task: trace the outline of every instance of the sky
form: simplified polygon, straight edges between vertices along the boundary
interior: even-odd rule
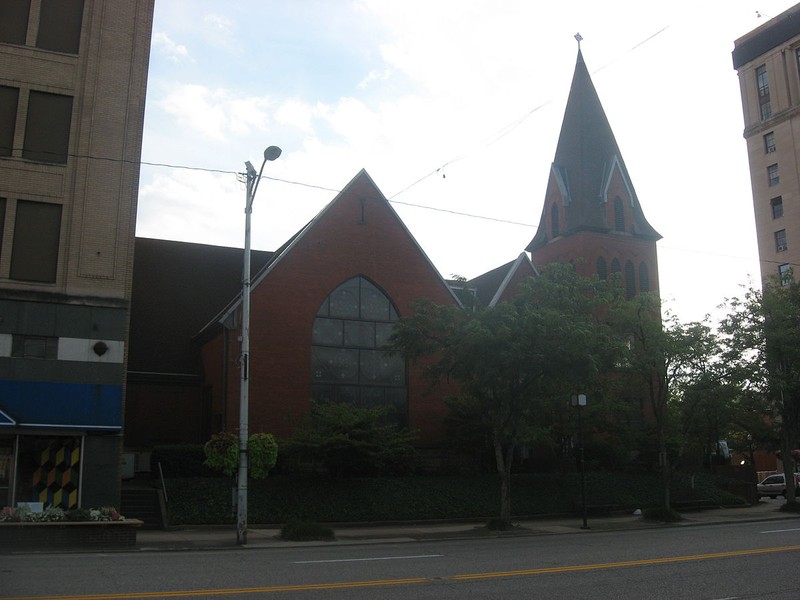
[[[244,246],[245,187],[238,176],[247,160],[260,167],[266,146],[279,145],[283,155],[266,165],[253,207],[252,248],[274,251],[318,213],[362,169],[366,169],[441,274],[471,278],[517,258],[536,232],[578,51],[575,33],[582,34],[581,50],[649,223],[664,237],[658,244],[660,290],[665,307],[685,322],[719,316],[718,305],[760,279],[739,82],[730,57],[735,40],[795,4],[778,0],[673,0],[669,2],[570,0],[551,2],[523,0],[156,0],[147,95],[136,236],[236,247]]]

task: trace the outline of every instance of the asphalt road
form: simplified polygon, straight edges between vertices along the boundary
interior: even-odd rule
[[[146,598],[242,598],[408,599],[521,598],[574,599],[754,599],[799,600],[800,523],[789,520],[779,521],[562,535],[399,543],[198,551],[35,554],[3,556],[0,566],[0,598],[121,599]]]

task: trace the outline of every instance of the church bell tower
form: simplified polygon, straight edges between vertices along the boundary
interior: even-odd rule
[[[604,279],[614,273],[620,273],[629,298],[639,292],[659,292],[656,243],[661,237],[645,217],[618,146],[593,84],[579,47],[576,65],[555,155],[550,171],[543,208],[537,232],[527,247],[535,267],[554,262],[572,263],[580,274]]]

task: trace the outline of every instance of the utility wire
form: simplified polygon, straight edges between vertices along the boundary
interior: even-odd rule
[[[480,145],[478,149],[482,150],[491,146],[512,132],[525,122],[529,117],[542,108],[552,103],[554,99],[550,99],[535,107],[519,118],[499,130]],[[627,55],[653,39],[668,29],[671,25],[667,25],[661,29],[636,44],[609,62],[592,72],[593,75],[614,64]],[[391,196],[388,198],[392,199],[405,192],[432,176],[438,173],[448,166],[453,163],[467,158],[467,155],[462,155],[444,163],[439,167],[433,170]]]
[[[69,157],[155,167],[204,172],[216,174],[239,175],[237,171],[207,168],[146,161],[138,161],[88,155],[67,154]],[[396,200],[389,198],[389,203],[471,218],[537,229],[538,225],[516,221],[446,209]],[[702,252],[706,254],[731,259],[751,261],[755,260],[761,263],[776,265],[787,264],[794,268],[800,268],[800,264],[791,262],[740,256],[715,252]],[[262,174],[262,178],[291,185],[295,185],[340,194],[342,189],[333,188],[269,176]],[[661,249],[687,252],[697,254],[697,251],[661,244]],[[43,162],[41,164],[52,165],[55,163]],[[531,111],[531,113],[538,109],[542,105]]]

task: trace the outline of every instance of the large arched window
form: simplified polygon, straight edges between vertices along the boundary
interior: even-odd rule
[[[649,277],[649,272],[647,266],[644,262],[641,262],[639,266],[639,288],[640,292],[645,293],[650,292]]]
[[[621,272],[621,268],[619,260],[616,258],[614,258],[611,263],[611,273],[614,274],[619,273]]]
[[[558,236],[560,232],[559,214],[558,205],[554,203],[551,207],[551,227],[552,237],[554,238]]]
[[[359,407],[394,407],[401,422],[407,422],[406,364],[402,357],[388,355],[381,350],[390,336],[393,324],[398,318],[397,312],[388,297],[372,283],[360,275],[342,283],[323,302],[314,321],[312,336],[312,396],[313,400],[345,403]]]

